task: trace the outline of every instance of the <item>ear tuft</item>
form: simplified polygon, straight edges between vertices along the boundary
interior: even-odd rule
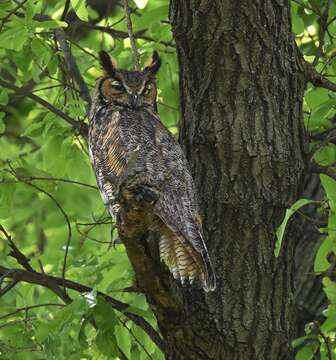
[[[144,71],[148,71],[155,75],[158,71],[161,65],[161,59],[157,52],[155,51],[154,51],[151,58],[150,57],[149,61],[145,63],[145,66]]]
[[[100,51],[99,53],[99,57],[101,65],[103,68],[106,74],[110,76],[114,76],[117,65],[116,61],[110,57],[108,53],[104,51]]]

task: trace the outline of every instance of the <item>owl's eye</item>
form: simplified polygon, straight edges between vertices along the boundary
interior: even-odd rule
[[[151,92],[152,88],[152,86],[153,85],[149,84],[147,85],[146,85],[143,91],[143,95],[147,95]]]
[[[113,89],[121,92],[125,90],[124,86],[121,84],[122,83],[116,80],[115,80],[111,82],[111,85]]]

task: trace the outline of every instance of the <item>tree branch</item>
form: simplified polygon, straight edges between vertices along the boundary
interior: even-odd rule
[[[66,1],[61,17],[61,21],[64,21],[67,14],[70,6],[71,0],[66,0]]]
[[[31,99],[38,103],[47,109],[66,121],[67,123],[71,125],[74,130],[75,130],[84,137],[87,137],[88,131],[88,125],[81,121],[75,120],[65,113],[58,109],[48,102],[40,97],[30,92],[25,92],[24,94],[20,94],[20,90],[22,89],[4,80],[0,79],[0,85],[6,88],[17,92],[17,96],[26,96]]]
[[[24,0],[20,3],[13,9],[3,18],[1,20],[0,32],[1,32],[5,23],[12,15],[16,13],[16,11],[20,9],[20,8],[24,6],[24,4],[29,0]]]
[[[0,288],[0,297],[4,295],[14,287],[18,284],[18,281],[15,280],[11,282],[3,288]]]
[[[322,133],[319,133],[311,136],[312,139],[315,140],[319,141],[312,149],[308,154],[308,158],[312,158],[317,151],[325,146],[330,143],[336,144],[336,129],[332,128],[327,130]]]
[[[327,89],[331,91],[336,92],[336,84],[332,82],[322,75],[315,69],[313,65],[303,60],[303,65],[305,69],[306,77],[307,81],[311,82],[313,85],[319,87]]]
[[[22,266],[28,271],[34,271],[30,264],[29,263],[30,260],[17,248],[11,237],[7,232],[4,227],[0,224],[0,232],[2,232],[5,236],[8,242],[11,249],[10,253],[8,255],[16,259],[18,263]]]
[[[10,269],[0,265],[0,276],[12,279],[19,282],[25,282],[42,286],[51,290],[54,291],[54,285],[60,286],[64,286],[68,289],[81,293],[91,292],[93,289],[89,287],[70,280],[39,273],[35,271],[31,272],[26,270],[18,269]],[[103,297],[114,309],[119,311],[141,328],[163,352],[165,351],[166,345],[154,328],[143,318],[131,312],[127,311],[129,305],[113,298],[101,292],[97,292],[97,294]]]
[[[66,305],[54,303],[45,303],[43,304],[37,304],[29,306],[18,308],[14,311],[10,313],[0,316],[0,320],[14,315],[22,311],[24,311],[26,312],[32,309],[38,308],[41,307],[55,306],[56,307],[63,307]]]
[[[16,269],[10,269],[0,265],[0,275],[2,279],[7,278],[14,280],[2,290],[3,294],[19,282],[25,282],[42,286],[52,291],[67,304],[71,303],[72,299],[66,294],[65,288],[74,290],[81,293],[94,291],[93,289],[84,285],[62,278],[52,276],[37,272],[29,265],[29,260],[14,244],[16,251],[11,254],[25,269],[26,270]],[[98,292],[98,295],[102,296],[113,308],[119,311],[141,328],[163,352],[166,350],[166,345],[164,341],[152,326],[142,317],[126,310],[130,306],[103,293]],[[0,231],[13,243],[11,237],[2,225],[0,223]],[[64,286],[64,290],[60,288]]]
[[[73,57],[70,49],[67,42],[66,37],[64,30],[60,28],[55,30],[55,37],[59,44],[62,51],[64,55],[64,59],[68,70],[71,77],[74,79],[78,86],[80,91],[80,95],[87,104],[86,109],[88,114],[91,103],[91,98],[90,93],[86,84],[80,72],[76,62]]]
[[[133,54],[133,65],[135,69],[135,70],[140,71],[139,55],[136,44],[133,31],[131,18],[129,4],[128,5],[128,0],[124,0],[124,9],[126,17],[128,32],[128,34],[130,41]]]
[[[324,37],[328,27],[328,20],[330,7],[332,2],[331,0],[327,0],[327,2],[325,8],[318,21],[319,23],[319,44],[316,55],[312,64],[312,66],[316,66],[318,62],[320,57],[323,56]]]
[[[332,170],[330,167],[321,165],[316,163],[317,162],[313,162],[311,166],[311,171],[314,173],[324,174],[330,177],[336,181],[336,172],[332,171]]]
[[[98,190],[97,186],[92,185],[77,181],[68,179],[59,178],[49,177],[29,176],[23,176],[25,177],[20,177],[21,180],[29,181],[46,181],[61,182],[73,184],[78,185],[89,188],[94,190]],[[0,184],[3,183],[7,183],[11,182],[15,183],[20,182],[17,180],[12,180],[14,181],[8,180],[9,181],[4,180],[0,180]]]
[[[327,350],[328,360],[333,360],[334,356],[333,358],[331,347],[330,349],[330,342],[329,337],[326,336],[321,329],[319,323],[316,321],[314,321],[314,326],[317,331],[322,338],[325,344]]]
[[[68,233],[67,240],[65,246],[65,251],[62,270],[62,278],[65,278],[66,267],[69,248],[72,236],[72,231],[70,221],[68,216],[60,204],[55,197],[45,190],[38,186],[20,177],[12,166],[9,164],[11,174],[18,180],[32,187],[38,191],[43,193],[51,199],[62,214],[64,218],[67,225]],[[20,264],[29,271],[33,271],[34,270],[30,267],[25,266],[25,263],[20,262],[27,258],[16,248],[14,244],[13,245],[16,250],[12,256],[17,259]],[[14,256],[16,255],[22,255],[20,256]],[[28,262],[27,263],[29,266]],[[65,288],[64,291],[65,293]]]

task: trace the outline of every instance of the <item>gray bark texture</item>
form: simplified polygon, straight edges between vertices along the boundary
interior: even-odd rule
[[[290,9],[287,1],[186,1],[176,0],[171,2],[171,19],[178,50],[181,84],[181,139],[194,173],[202,205],[207,242],[217,272],[218,289],[213,295],[192,299],[189,311],[189,326],[195,338],[188,355],[188,344],[182,346],[186,358],[223,359],[291,359],[290,341],[296,336],[297,326],[293,301],[294,243],[285,242],[278,260],[273,257],[275,229],[283,215],[284,209],[295,201],[299,192],[304,166],[305,135],[303,127],[302,104],[305,80],[297,60],[293,36],[291,32]]]
[[[180,140],[186,152],[197,185],[202,211],[206,241],[217,275],[217,290],[207,294],[199,290],[181,289],[160,264],[154,246],[148,246],[147,235],[133,223],[135,217],[125,215],[125,220],[120,233],[135,271],[138,286],[144,293],[157,319],[160,330],[165,341],[164,351],[167,359],[214,359],[219,360],[294,359],[291,342],[299,333],[300,324],[294,302],[295,241],[285,240],[278,258],[274,257],[275,231],[288,207],[297,199],[302,190],[305,168],[306,136],[303,125],[302,101],[306,82],[297,54],[291,27],[289,2],[282,0],[171,0],[170,18],[177,47],[180,70],[181,127]]]

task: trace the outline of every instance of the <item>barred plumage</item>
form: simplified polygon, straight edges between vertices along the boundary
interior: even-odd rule
[[[90,117],[89,139],[90,153],[98,184],[102,197],[112,216],[116,215],[120,207],[116,200],[118,182],[133,160],[135,166],[141,169],[144,183],[148,186],[158,189],[159,196],[154,206],[155,219],[149,229],[158,233],[160,257],[167,265],[174,277],[184,283],[192,283],[196,278],[200,279],[205,290],[209,291],[215,289],[215,277],[206,247],[204,243],[193,181],[188,168],[188,164],[184,154],[177,141],[161,122],[156,110],[156,90],[155,75],[161,63],[158,55],[154,52],[151,64],[141,72],[133,72],[117,69],[107,54],[103,52],[100,57],[106,75],[98,80]]]

